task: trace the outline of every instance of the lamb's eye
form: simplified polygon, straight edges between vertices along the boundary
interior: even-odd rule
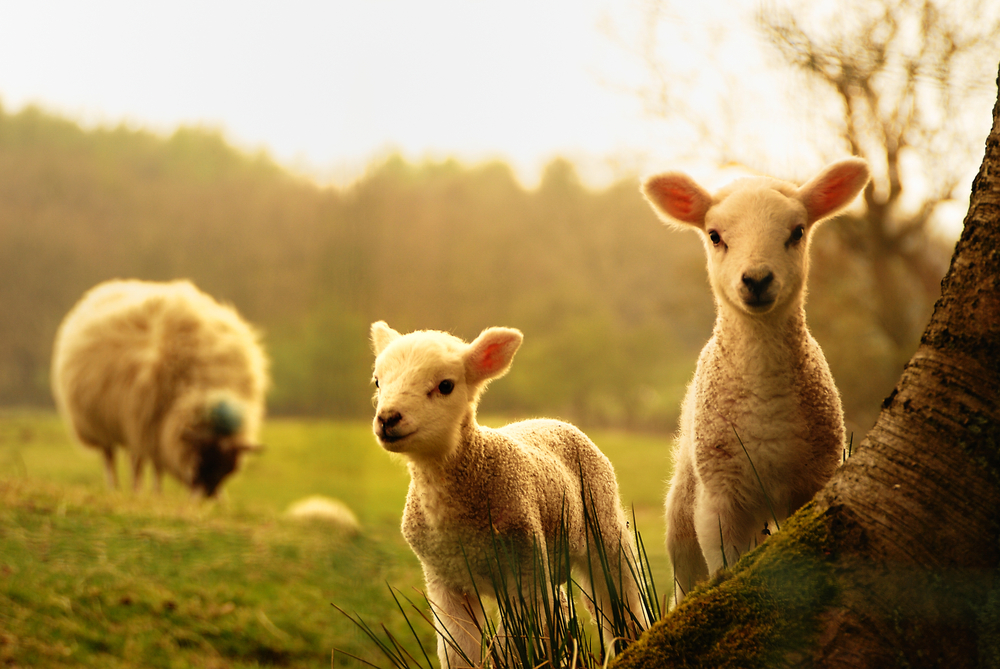
[[[379,388],[379,382],[377,378],[374,379],[374,384],[377,389]]]
[[[800,225],[793,230],[789,239],[789,243],[793,244],[796,243],[802,239],[804,235],[804,226]]]
[[[455,385],[453,381],[447,379],[440,382],[438,389],[442,395],[449,395],[454,389]]]
[[[710,230],[708,234],[710,239],[714,246],[718,246],[722,241],[720,234],[714,230]]]

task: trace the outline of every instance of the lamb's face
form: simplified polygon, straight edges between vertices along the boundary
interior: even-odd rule
[[[384,449],[422,460],[441,460],[454,452],[462,442],[462,426],[474,427],[478,399],[486,384],[507,372],[523,338],[519,331],[507,328],[487,328],[470,345],[445,332],[419,331],[402,336],[382,321],[372,324],[372,340],[376,359],[373,380],[376,386],[376,414],[372,428]]]
[[[846,207],[865,186],[870,178],[867,163],[859,158],[849,158],[830,165],[801,187],[769,177],[757,177],[736,182],[713,197],[688,176],[679,172],[667,172],[651,177],[644,182],[642,191],[654,209],[668,224],[694,227],[703,235],[708,255],[708,267],[711,283],[718,302],[754,316],[777,313],[800,300],[803,293],[808,261],[808,236],[811,227]]]
[[[713,290],[719,300],[745,313],[758,316],[770,313],[780,313],[789,305],[796,303],[802,294],[808,270],[808,240],[809,228],[805,209],[801,202],[772,189],[755,187],[735,191],[708,210],[702,234],[708,257],[708,270]]]
[[[469,346],[457,338],[438,332],[414,332],[396,339],[377,355],[373,378],[376,388],[376,413],[373,423],[373,430],[381,446],[387,450],[412,457],[433,458],[443,457],[453,451],[459,441],[461,424],[472,411],[475,391],[467,382],[463,352]]]

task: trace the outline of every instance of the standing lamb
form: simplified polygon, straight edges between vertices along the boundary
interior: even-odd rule
[[[741,179],[712,196],[682,173],[667,173],[648,178],[642,191],[665,222],[686,224],[701,232],[708,258],[708,272],[718,310],[713,336],[704,347],[683,404],[672,479],[666,501],[667,549],[674,568],[676,604],[699,581],[735,560],[767,534],[768,523],[778,524],[810,500],[832,475],[842,455],[845,431],[840,398],[822,351],[806,327],[804,306],[810,235],[813,225],[845,208],[868,182],[869,169],[863,160],[852,158],[831,165],[802,187],[767,177]]]
[[[211,498],[224,478],[236,469],[242,453],[259,449],[255,442],[264,411],[264,397],[268,384],[267,361],[254,330],[231,307],[220,304],[185,280],[166,283],[115,280],[100,284],[87,292],[68,314],[57,331],[52,364],[52,385],[58,409],[80,442],[103,452],[109,485],[116,489],[115,448],[122,445],[130,454],[134,489],[139,490],[145,461],[152,461],[157,492],[165,469],[193,491]]]
[[[438,652],[442,668],[465,666],[465,660],[482,661],[481,634],[485,621],[476,594],[497,597],[491,572],[496,569],[496,541],[513,548],[520,573],[507,578],[508,590],[551,576],[534,573],[533,547],[547,559],[546,572],[553,563],[557,533],[565,532],[571,565],[577,580],[592,598],[609,647],[611,643],[609,594],[592,535],[589,552],[583,495],[592,498],[602,544],[613,565],[614,583],[622,585],[621,601],[626,601],[641,627],[647,626],[638,590],[629,570],[616,560],[621,554],[634,561],[635,551],[620,501],[613,466],[600,450],[574,426],[554,420],[530,420],[491,430],[476,424],[476,407],[488,382],[507,373],[523,335],[515,329],[488,328],[471,345],[445,332],[419,331],[402,335],[381,321],[372,325],[377,406],[373,429],[382,448],[406,457],[411,478],[401,530],[423,566],[429,598],[440,622]],[[462,650],[457,649],[445,639],[452,638]],[[509,563],[498,568],[515,571]]]

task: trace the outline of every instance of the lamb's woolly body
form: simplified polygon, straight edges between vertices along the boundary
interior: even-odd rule
[[[621,504],[612,464],[589,438],[574,426],[554,420],[529,420],[493,429],[476,424],[476,404],[487,382],[505,373],[522,337],[517,331],[491,327],[470,345],[446,333],[424,331],[400,335],[381,322],[371,327],[376,357],[375,376],[379,389],[374,430],[384,448],[407,456],[411,479],[401,530],[423,566],[429,596],[446,628],[473,661],[480,658],[480,640],[474,626],[484,624],[475,600],[476,593],[494,597],[497,541],[516,548],[523,582],[530,583],[534,573],[533,548],[537,546],[552,560],[556,533],[566,532],[573,568],[581,584],[589,583],[589,573],[601,574],[600,564],[589,565],[581,481],[592,498],[607,554],[616,557],[621,549],[634,557],[634,548]],[[442,666],[458,667],[459,655],[439,637],[438,651]],[[623,576],[627,598],[635,612],[641,612],[637,588],[627,572]],[[608,612],[606,586],[599,577],[593,588],[603,611]],[[455,383],[447,393],[440,391],[443,380]],[[469,620],[469,609],[478,620]]]
[[[869,180],[865,162],[853,159],[834,164],[802,188],[767,177],[738,180],[712,197],[682,174],[670,173],[649,179],[643,188],[648,199],[669,223],[693,226],[702,233],[708,258],[708,270],[717,306],[717,319],[712,337],[704,347],[683,404],[676,449],[674,474],[666,500],[667,548],[675,570],[676,602],[695,584],[756,545],[783,520],[811,499],[832,475],[843,453],[844,429],[840,398],[822,351],[806,327],[804,307],[810,227],[848,204]]]
[[[581,506],[580,473],[597,500],[616,502],[600,505],[600,512],[611,512],[611,517],[601,518],[602,526],[624,529],[626,521],[619,500],[612,464],[582,432],[568,424],[552,420],[531,420],[496,429],[467,425],[463,430],[461,448],[438,467],[409,463],[411,481],[402,523],[404,536],[431,575],[450,587],[464,592],[494,594],[485,562],[473,570],[477,578],[473,585],[466,557],[474,561],[494,554],[493,533],[519,544],[530,559],[533,540],[551,552],[550,542],[564,522],[573,554],[580,555],[586,551],[586,538]]]
[[[210,495],[219,481],[211,481],[217,475],[200,469],[232,466],[239,450],[248,448],[255,440],[264,411],[264,396],[268,383],[267,362],[255,332],[231,307],[221,305],[186,281],[160,283],[129,280],[105,282],[88,291],[76,306],[69,312],[57,332],[52,363],[52,387],[59,410],[80,442],[103,451],[110,484],[115,485],[114,450],[123,446],[131,456],[135,487],[139,484],[145,461],[152,462],[157,486],[164,470],[193,489],[198,486]],[[221,402],[240,416],[234,432],[212,442],[221,447],[206,449],[192,442],[192,434],[204,434],[211,419],[210,410]]]

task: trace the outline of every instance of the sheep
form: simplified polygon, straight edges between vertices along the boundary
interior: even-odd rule
[[[55,339],[51,373],[52,389],[59,412],[78,441],[102,452],[109,487],[118,488],[115,460],[116,448],[123,446],[130,456],[134,491],[140,490],[146,460],[153,464],[155,491],[160,492],[164,470],[182,482],[195,495],[214,496],[224,478],[236,469],[243,453],[259,450],[256,440],[264,409],[264,397],[268,384],[268,363],[256,332],[229,306],[222,305],[187,281],[164,283],[114,279],[91,288],[63,319]]]
[[[402,336],[381,320],[370,327],[375,359],[376,412],[372,428],[383,449],[404,456],[411,478],[402,521],[402,534],[423,565],[428,597],[438,620],[438,654],[442,668],[462,666],[462,654],[446,639],[453,639],[465,657],[474,662],[482,660],[481,633],[485,619],[475,595],[498,596],[490,570],[508,570],[508,593],[516,597],[516,583],[549,582],[557,534],[564,531],[576,580],[593,599],[584,604],[600,618],[605,638],[611,645],[608,585],[602,577],[600,564],[588,562],[587,531],[583,496],[593,500],[593,512],[601,530],[599,540],[617,569],[614,582],[623,584],[619,599],[626,602],[642,626],[647,625],[637,584],[616,556],[636,557],[620,500],[614,470],[608,458],[579,430],[568,423],[545,419],[522,421],[494,430],[477,424],[477,405],[488,382],[506,374],[523,339],[519,330],[495,327],[484,330],[471,344],[442,331],[416,331]],[[499,566],[488,557],[495,554],[497,542],[513,547],[516,560]],[[532,550],[546,557],[541,575],[536,573]],[[592,535],[590,557],[598,558]]]
[[[770,522],[778,530],[781,522],[810,500],[831,477],[842,455],[845,430],[840,397],[823,353],[806,326],[804,306],[810,236],[814,225],[846,207],[869,181],[868,163],[853,157],[830,165],[802,187],[766,176],[738,180],[712,196],[684,174],[673,172],[648,178],[642,192],[664,221],[679,228],[691,227],[701,233],[708,259],[708,273],[718,312],[712,336],[703,349],[683,402],[675,452],[675,468],[665,501],[666,547],[674,568],[675,606],[694,584],[736,560],[770,533]]]
[[[345,503],[339,500],[321,495],[310,495],[291,504],[285,512],[290,518],[323,521],[341,529],[350,534],[356,534],[360,532],[360,524],[356,515]]]

